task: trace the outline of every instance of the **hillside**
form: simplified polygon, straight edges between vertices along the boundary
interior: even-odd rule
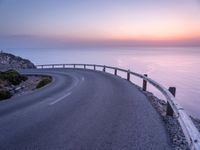
[[[1,70],[16,69],[21,69],[32,68],[36,68],[34,64],[30,61],[26,59],[22,58],[18,56],[12,55],[14,54],[5,53],[1,51],[0,54],[0,70],[3,71]]]

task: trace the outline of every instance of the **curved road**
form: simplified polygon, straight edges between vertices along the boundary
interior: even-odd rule
[[[53,82],[45,87],[23,96],[14,97],[9,100],[0,102],[0,150],[166,150],[171,149],[169,138],[161,118],[156,112],[147,99],[133,84],[119,77],[106,73],[95,71],[76,69],[45,69],[43,70],[23,70],[22,73],[47,74],[53,76]]]

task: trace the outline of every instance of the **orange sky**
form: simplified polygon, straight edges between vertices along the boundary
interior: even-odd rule
[[[42,1],[37,0],[33,1],[20,0],[18,1],[2,1],[0,5],[0,16],[1,20],[0,29],[0,44],[2,38],[11,36],[18,40],[17,37],[22,38],[20,37],[28,36],[40,39],[49,39],[64,42],[82,42],[115,41],[150,41],[159,42],[170,41],[174,42],[179,41],[192,41],[196,42],[200,41],[200,4],[199,0],[142,0],[138,1],[122,0],[109,1],[105,0],[90,0],[77,2],[60,0],[59,2],[53,0],[49,1],[46,0]],[[3,40],[7,40],[9,43],[9,37]]]

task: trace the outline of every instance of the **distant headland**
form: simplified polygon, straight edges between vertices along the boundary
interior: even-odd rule
[[[35,66],[30,60],[22,58],[18,56],[16,56],[12,54],[3,52],[2,50],[0,53],[0,70],[3,71],[10,69],[21,69],[36,68]]]

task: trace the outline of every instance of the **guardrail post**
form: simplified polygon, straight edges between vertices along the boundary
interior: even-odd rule
[[[52,65],[52,68],[54,68],[54,65]]]
[[[106,71],[105,64],[103,67],[103,72],[105,72]]]
[[[147,89],[147,81],[143,79],[143,91],[146,91]],[[148,77],[148,75],[146,74],[143,75],[146,77]]]
[[[169,90],[171,94],[175,97],[176,93],[176,87],[169,87]]]
[[[63,64],[63,68],[65,68],[65,64]]]
[[[128,70],[127,75],[127,80],[130,81],[130,70]]]
[[[94,65],[94,70],[96,70],[96,65]]]
[[[173,116],[174,112],[170,104],[169,103],[168,101],[167,104],[167,108],[166,115],[171,116]],[[169,87],[169,91],[175,98],[176,92],[176,88],[174,87]]]
[[[84,69],[86,69],[86,65],[84,63]]]
[[[73,67],[76,68],[75,64],[74,63]]]
[[[115,75],[117,75],[117,69],[115,69],[114,72]]]
[[[43,65],[41,67],[43,70]]]

